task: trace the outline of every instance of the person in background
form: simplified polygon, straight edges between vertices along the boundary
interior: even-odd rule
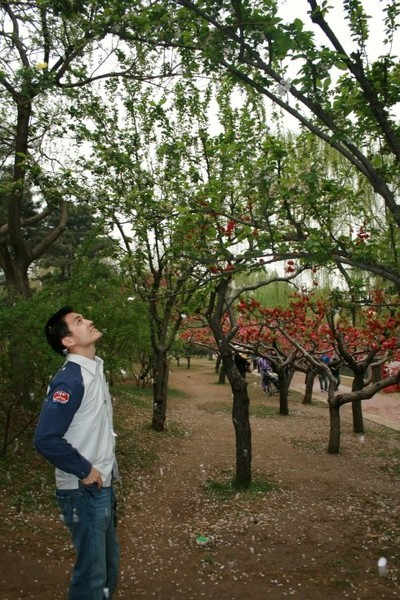
[[[325,371],[321,371],[318,375],[320,386],[321,391],[327,391],[328,389],[329,384],[329,380],[327,375]],[[328,354],[322,354],[320,358],[320,361],[324,364],[328,366],[329,366],[331,360]]]
[[[258,360],[258,366],[260,374],[261,380],[261,385],[264,392],[266,392],[266,378],[268,374],[273,372],[273,369],[271,364],[269,360],[265,357],[260,357]]]
[[[339,359],[336,357],[330,362],[329,367],[331,372],[334,377],[335,383],[335,390],[336,392],[339,388],[340,382],[341,382],[340,375],[340,363]]]
[[[102,359],[96,356],[96,344],[103,334],[91,322],[68,306],[60,309],[48,321],[45,328],[46,338],[53,350],[66,357],[65,363],[51,381],[34,436],[34,444],[37,452],[56,467],[56,497],[66,524],[70,531],[76,555],[76,560],[69,589],[68,600],[100,600],[112,598],[116,587],[119,565],[119,545],[116,533],[116,504],[113,483],[118,477],[118,473],[115,455],[115,439],[111,398],[104,375]]]

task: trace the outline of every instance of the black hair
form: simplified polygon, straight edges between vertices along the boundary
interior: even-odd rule
[[[49,318],[45,326],[45,333],[47,341],[54,351],[62,355],[66,355],[68,351],[66,347],[62,343],[62,339],[71,333],[65,321],[64,317],[69,313],[74,312],[72,306],[65,306],[60,309]]]

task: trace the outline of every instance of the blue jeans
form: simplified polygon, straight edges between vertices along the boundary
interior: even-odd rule
[[[325,373],[323,374],[321,374],[317,377],[319,378],[320,386],[321,391],[327,391],[329,386],[329,380]]]
[[[66,524],[72,535],[72,541],[76,554],[76,562],[74,566],[69,592],[68,600],[101,600],[112,597],[116,587],[119,563],[119,546],[116,534],[116,508],[115,493],[113,487],[99,488],[95,485],[85,486],[81,484],[78,489],[64,490],[56,489],[56,497]]]

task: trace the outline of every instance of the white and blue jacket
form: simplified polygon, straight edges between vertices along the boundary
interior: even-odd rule
[[[79,487],[79,480],[87,478],[93,465],[101,473],[104,486],[110,486],[117,473],[115,454],[115,435],[113,429],[112,404],[110,395],[103,371],[103,361],[98,356],[93,360],[80,355],[68,354],[64,365],[51,381],[34,436],[34,444],[37,451],[56,467],[56,486],[60,489],[74,489]]]

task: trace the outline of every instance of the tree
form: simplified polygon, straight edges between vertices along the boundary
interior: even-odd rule
[[[191,212],[191,196],[194,179],[196,175],[193,156],[194,137],[189,103],[200,101],[200,95],[192,88],[193,97],[184,96],[183,84],[177,86],[175,98],[170,99],[165,95],[159,98],[129,82],[125,87],[130,96],[125,96],[124,115],[124,126],[120,127],[120,116],[104,104],[97,112],[95,121],[96,127],[91,136],[94,152],[91,162],[96,179],[97,200],[96,207],[119,232],[121,243],[119,259],[121,268],[131,282],[131,292],[149,307],[150,337],[153,354],[152,376],[154,397],[152,427],[159,431],[163,431],[166,415],[169,368],[168,355],[173,345],[181,322],[187,312],[192,297],[207,283],[208,275],[207,267],[201,264],[196,253],[207,243],[207,227],[203,216]],[[169,116],[165,106],[167,101],[172,103]],[[108,125],[107,130],[100,126],[106,121]],[[201,232],[194,241],[194,232]]]
[[[82,197],[86,191],[76,188],[75,175],[77,163],[76,148],[67,148],[65,136],[73,131],[68,120],[86,107],[83,96],[85,88],[108,79],[130,77],[141,80],[156,75],[149,63],[159,58],[138,34],[130,43],[130,55],[126,56],[120,43],[114,42],[116,31],[121,36],[127,20],[133,19],[137,35],[140,25],[134,14],[127,16],[127,9],[132,7],[131,2],[32,2],[28,5],[15,1],[1,3],[2,27],[0,34],[0,105],[3,135],[0,151],[3,162],[12,166],[12,177],[2,188],[1,197],[6,206],[0,224],[0,267],[4,273],[9,297],[12,301],[16,296],[29,297],[28,269],[35,261],[45,254],[65,230],[67,223],[67,201]],[[28,235],[29,229],[42,223],[50,214],[58,216],[43,234],[32,238]],[[34,213],[26,218],[23,213],[24,198],[28,193],[38,198],[38,205]],[[63,155],[69,154],[69,162],[61,153],[53,150],[52,145],[63,149]],[[170,68],[160,65],[161,76],[167,75]],[[145,12],[141,16],[143,26],[147,28]],[[145,45],[148,52],[142,52]]]
[[[399,239],[400,207],[396,200],[398,182],[397,165],[400,154],[399,126],[396,120],[395,107],[399,94],[398,66],[392,45],[398,28],[399,5],[388,0],[382,8],[382,17],[385,36],[382,52],[377,59],[368,58],[367,48],[371,35],[367,15],[361,2],[344,3],[343,20],[334,31],[330,25],[330,8],[313,0],[309,0],[309,23],[324,39],[320,43],[315,31],[307,31],[302,20],[296,17],[286,23],[280,15],[277,2],[244,2],[240,0],[224,3],[177,0],[178,19],[192,19],[193,25],[190,35],[187,28],[180,38],[182,45],[189,36],[193,59],[201,61],[207,71],[226,72],[234,82],[254,90],[296,119],[305,128],[335,149],[354,167],[353,173],[366,180],[383,202],[387,234]],[[384,257],[369,242],[355,247],[353,234],[336,236],[333,230],[324,231],[322,241],[320,227],[307,221],[304,228],[303,214],[310,210],[319,192],[316,188],[301,212],[290,211],[290,201],[298,196],[296,186],[286,201],[282,197],[282,208],[286,210],[286,222],[292,225],[291,244],[285,249],[293,251],[297,240],[297,256],[305,260],[316,260],[354,266],[379,275],[398,286],[400,282],[396,245],[390,244],[391,254]],[[351,50],[346,51],[347,40],[340,42],[345,27],[351,40]],[[272,221],[265,221],[258,226],[265,231]],[[283,258],[285,254],[282,244],[276,247]],[[313,177],[312,169],[306,169],[306,176]]]
[[[246,387],[234,363],[231,339],[235,332],[236,326],[230,300],[227,296],[231,277],[251,268],[264,271],[264,280],[255,284],[254,288],[259,289],[269,281],[261,263],[255,259],[253,246],[254,227],[248,225],[245,218],[246,203],[250,206],[258,160],[256,140],[260,139],[260,133],[269,140],[261,121],[254,118],[260,108],[256,103],[246,102],[242,109],[233,109],[226,97],[224,86],[217,90],[216,100],[220,109],[221,130],[214,136],[205,129],[204,117],[209,107],[209,92],[202,95],[191,83],[178,84],[174,99],[163,97],[157,102],[147,97],[142,107],[140,100],[129,102],[125,123],[132,123],[129,129],[136,134],[132,137],[117,129],[100,140],[101,156],[107,158],[107,167],[96,163],[101,175],[99,182],[106,199],[112,193],[126,199],[124,205],[120,202],[120,230],[127,249],[126,267],[130,270],[135,291],[149,302],[154,332],[153,343],[156,358],[153,427],[161,429],[165,418],[167,373],[166,354],[182,320],[181,313],[189,314],[201,287],[211,291],[206,316],[213,333],[217,350],[233,392],[233,420],[236,436],[236,485],[247,487],[251,481],[251,430],[249,420],[249,399]],[[233,220],[227,215],[243,210],[243,219]],[[125,233],[122,222],[132,229],[132,233]],[[267,142],[262,155],[270,151]],[[171,322],[172,308],[176,314],[175,320]],[[166,115],[166,104],[173,110]],[[242,244],[244,251],[234,251]],[[177,274],[186,278],[182,283]],[[155,123],[159,132],[154,134]],[[271,154],[275,151],[271,141]]]
[[[333,345],[336,353],[353,372],[354,376],[352,390],[355,394],[352,404],[353,422],[353,432],[358,433],[364,433],[361,400],[357,393],[372,383],[379,383],[387,377],[384,372],[383,366],[386,362],[399,359],[399,334],[400,318],[398,297],[391,298],[381,290],[370,290],[370,304],[357,310],[357,323],[355,322],[353,310],[349,309],[348,302],[343,303],[341,307],[327,312]]]
[[[232,418],[236,435],[236,464],[235,483],[238,487],[247,488],[251,485],[252,471],[252,441],[249,414],[250,401],[246,381],[241,376],[235,364],[231,345],[237,329],[236,321],[232,307],[232,300],[230,290],[231,276],[227,275],[221,279],[210,296],[210,302],[206,314],[207,319],[216,341],[223,365],[233,393]],[[228,324],[224,317],[228,314]],[[223,323],[228,325],[223,328]]]
[[[371,303],[369,307],[362,306],[357,309],[357,326],[354,322],[354,313],[351,301],[347,300],[340,305],[336,294],[329,297],[315,291],[294,294],[288,306],[271,308],[263,305],[240,289],[235,289],[229,280],[230,293],[225,288],[225,301],[221,299],[221,291],[216,292],[209,320],[210,327],[219,342],[219,350],[227,345],[239,348],[251,355],[266,355],[280,375],[280,414],[288,415],[287,392],[293,370],[299,370],[309,375],[311,391],[314,378],[320,371],[325,371],[329,382],[328,399],[330,414],[330,427],[328,452],[337,453],[340,449],[340,406],[351,401],[353,410],[353,429],[355,433],[364,433],[361,408],[362,400],[370,398],[381,389],[400,381],[400,373],[388,374],[382,370],[382,365],[400,359],[399,333],[400,323],[398,296],[391,297],[379,290],[371,291]],[[326,353],[338,359],[354,373],[352,391],[348,394],[335,391],[335,379],[329,368],[321,362],[320,357]],[[197,320],[199,330],[196,337],[193,332],[197,321],[188,324],[183,336],[206,343],[209,333],[202,322]],[[246,406],[249,400],[241,386],[234,380],[231,387],[237,395],[238,406]],[[372,377],[375,369],[379,369],[379,375]],[[227,358],[227,372],[232,369]]]
[[[400,374],[387,375],[381,374],[374,383],[367,372],[391,360],[398,360],[400,356],[399,341],[400,314],[397,297],[391,298],[378,289],[375,294],[375,305],[365,308],[359,309],[359,325],[352,325],[352,313],[349,302],[338,311],[330,299],[317,298],[315,294],[303,293],[294,297],[289,307],[282,309],[263,307],[257,302],[241,302],[238,307],[247,318],[242,324],[248,345],[252,343],[257,347],[263,339],[262,332],[264,328],[272,331],[275,338],[284,338],[297,352],[297,361],[293,367],[304,370],[301,363],[305,360],[316,373],[324,368],[329,380],[328,400],[330,412],[330,429],[328,452],[337,453],[340,449],[340,406],[351,401],[353,409],[353,428],[356,433],[363,433],[361,401],[370,398],[381,389],[400,381]],[[350,394],[335,393],[334,378],[328,367],[319,361],[320,354],[327,352],[339,358],[354,372],[353,390]],[[257,336],[251,336],[257,328]]]

